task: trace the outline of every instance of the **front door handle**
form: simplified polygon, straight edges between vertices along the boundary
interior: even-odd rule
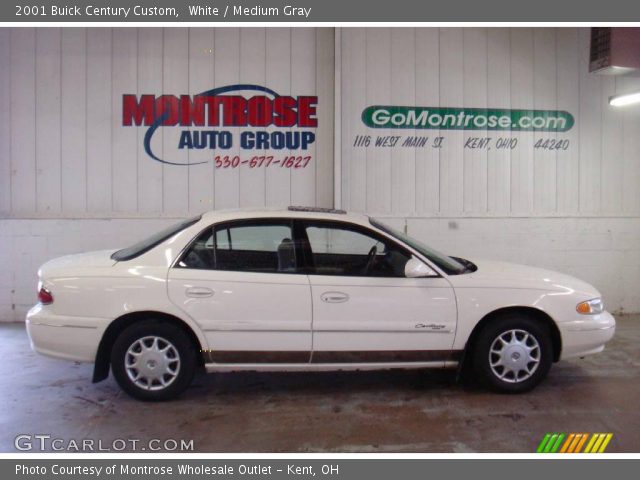
[[[189,297],[196,298],[204,298],[213,296],[214,292],[213,290],[207,287],[189,287],[185,290],[185,294]]]
[[[333,291],[328,292],[324,292],[320,297],[323,302],[328,303],[343,303],[349,300],[349,295],[345,293],[341,292]]]

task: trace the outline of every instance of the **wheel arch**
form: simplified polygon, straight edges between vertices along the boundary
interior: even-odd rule
[[[94,383],[100,382],[108,377],[110,366],[110,358],[112,347],[118,335],[128,327],[140,321],[150,319],[155,319],[176,325],[182,329],[188,336],[192,342],[193,346],[198,350],[198,358],[199,366],[204,365],[204,359],[201,353],[203,347],[196,333],[191,326],[177,316],[162,312],[149,310],[127,313],[117,318],[109,324],[102,337],[97,350],[94,366],[92,381]]]
[[[507,315],[514,314],[524,315],[542,321],[548,329],[550,334],[553,348],[553,362],[557,362],[560,357],[562,349],[562,341],[560,332],[556,323],[548,313],[534,307],[522,306],[511,306],[495,310],[485,315],[474,327],[465,345],[463,364],[468,359],[472,357],[472,351],[476,343],[478,335],[483,328],[490,323]]]

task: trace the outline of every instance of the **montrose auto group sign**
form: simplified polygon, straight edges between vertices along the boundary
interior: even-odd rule
[[[238,166],[244,163],[256,166],[256,158],[263,159],[261,165],[265,162],[297,168],[307,165],[311,157],[304,154],[316,140],[315,128],[319,125],[316,115],[318,96],[297,96],[281,95],[265,86],[250,84],[237,84],[214,88],[196,95],[148,94],[124,94],[122,98],[122,127],[146,127],[143,143],[145,151],[153,160],[170,165],[195,165],[209,162],[201,161],[192,163],[178,162],[165,152],[162,157],[152,149],[152,141],[156,132],[162,128],[180,128],[179,140],[176,145],[176,151],[194,150],[227,151],[234,149],[247,153],[271,151],[280,152],[289,151],[299,154],[280,158],[275,155],[249,155],[245,158],[239,155],[221,157],[212,155],[218,166]]]

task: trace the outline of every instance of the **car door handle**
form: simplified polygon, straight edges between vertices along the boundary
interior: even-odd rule
[[[189,297],[196,298],[204,298],[213,296],[214,292],[212,289],[205,287],[189,287],[185,290],[185,294]]]
[[[328,303],[343,303],[349,300],[349,295],[342,292],[331,291],[329,292],[324,292],[320,297],[323,302]]]

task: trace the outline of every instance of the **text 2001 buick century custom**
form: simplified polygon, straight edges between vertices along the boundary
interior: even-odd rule
[[[95,362],[93,381],[106,379],[110,367],[121,388],[136,398],[151,400],[170,399],[188,387],[198,366],[210,372],[250,370],[309,371],[351,369],[450,367],[468,363],[486,384],[503,392],[528,391],[543,379],[554,361],[600,352],[615,333],[615,320],[604,308],[599,292],[583,281],[551,271],[505,263],[469,260],[446,256],[372,218],[340,211],[291,207],[285,210],[211,212],[182,222],[126,249],[65,256],[44,264],[39,271],[39,302],[27,314],[27,326],[33,348],[40,353],[71,360]]]

